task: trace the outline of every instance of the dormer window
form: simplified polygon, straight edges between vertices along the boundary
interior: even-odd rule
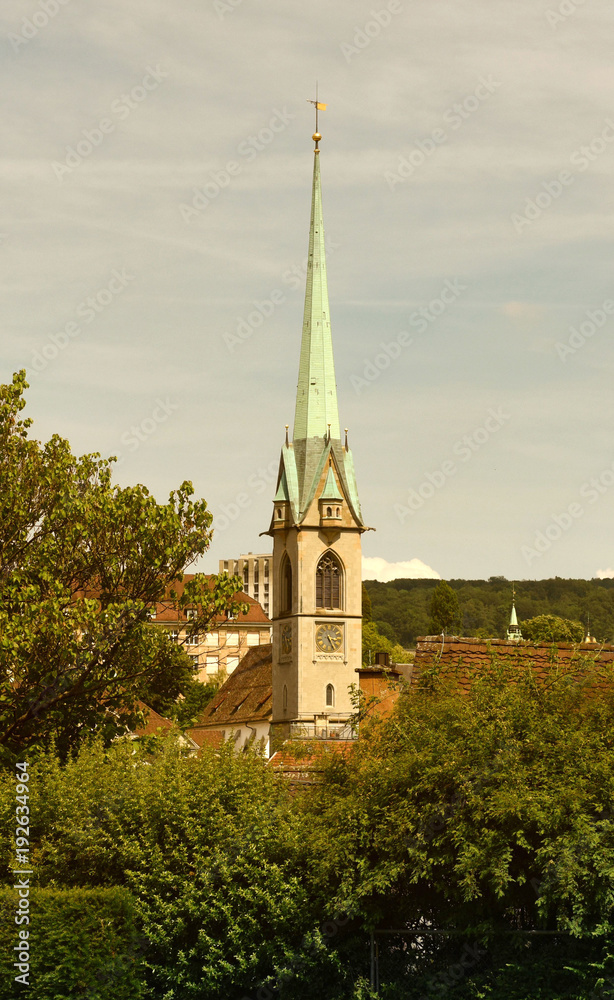
[[[323,526],[337,527],[338,522],[342,520],[342,507],[340,501],[334,498],[331,504],[331,499],[321,498],[319,502],[320,512],[320,520]]]
[[[278,500],[274,501],[273,522],[273,528],[285,528],[289,525],[290,517],[290,506],[288,501],[282,501]]]

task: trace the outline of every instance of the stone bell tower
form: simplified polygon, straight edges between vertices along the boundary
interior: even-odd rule
[[[294,428],[291,442],[287,433],[282,450],[272,520],[268,532],[273,538],[273,729],[282,736],[289,734],[291,723],[299,724],[305,733],[340,730],[353,710],[348,688],[357,681],[355,670],[361,666],[362,622],[361,534],[366,531],[361,512],[351,453],[340,432],[328,297],[320,174],[320,149],[316,124],[308,265]]]

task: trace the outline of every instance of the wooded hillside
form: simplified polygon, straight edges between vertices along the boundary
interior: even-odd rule
[[[614,579],[578,580],[558,578],[516,582],[516,606],[519,622],[543,614],[552,614],[565,618],[582,621],[586,627],[590,616],[590,631],[600,641],[610,642],[614,640]],[[414,644],[418,636],[428,634],[431,598],[438,581],[431,579],[402,579],[387,583],[364,581],[372,606],[372,618],[383,635],[406,648]],[[509,619],[512,600],[512,583],[503,577],[492,577],[488,580],[449,580],[449,584],[458,594],[463,624],[462,634],[469,636],[504,638]]]

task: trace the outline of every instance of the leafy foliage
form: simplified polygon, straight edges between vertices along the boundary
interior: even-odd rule
[[[582,642],[584,635],[584,627],[580,621],[572,621],[553,615],[540,615],[531,619],[521,622],[521,629],[524,639],[535,641],[544,641],[577,643]]]
[[[429,631],[431,635],[444,634],[459,634],[462,628],[462,624],[458,596],[446,581],[441,581],[434,590],[431,601]]]
[[[195,725],[205,708],[216,694],[219,689],[220,683],[219,679],[214,679],[204,683],[194,678],[190,678],[187,684],[183,686],[181,699],[176,700],[167,709],[165,714],[176,721],[181,730],[185,730]]]
[[[145,997],[239,998],[279,979],[290,982],[297,967],[335,970],[335,957],[310,937],[326,918],[324,896],[309,880],[305,817],[293,809],[284,783],[280,785],[258,753],[235,754],[232,741],[215,753],[204,748],[201,758],[187,757],[170,737],[153,749],[122,741],[105,750],[101,743],[81,746],[78,755],[64,764],[50,751],[41,752],[30,768],[33,861],[38,885],[94,888],[119,886],[131,892],[140,933],[145,937]],[[6,773],[0,789],[0,815],[4,831],[14,825],[14,778]],[[9,837],[1,844],[5,872],[12,852]]]
[[[401,926],[418,915],[440,928],[456,927],[481,936],[494,929],[555,929],[579,935],[611,933],[614,923],[614,754],[614,677],[598,688],[589,672],[579,681],[569,673],[553,674],[550,685],[540,685],[530,670],[522,673],[496,662],[475,681],[469,695],[458,693],[434,675],[420,695],[402,695],[392,716],[372,723],[358,742],[353,754],[330,767],[326,787],[317,793],[323,879],[341,872],[333,904],[374,924]]]
[[[379,652],[385,652],[389,654],[391,663],[398,662],[407,662],[408,654],[399,644],[393,642],[388,638],[380,633],[375,623],[368,621],[363,621],[362,632],[362,658],[363,664],[368,665],[375,662],[375,654]]]
[[[92,889],[32,889],[31,924],[17,929],[13,918],[15,911],[15,892],[9,889],[0,889],[0,1000],[12,1000],[22,992],[34,1000],[55,1000],[66,997],[87,997],[93,1000],[137,1000],[142,996],[143,970],[140,965],[143,943],[136,928],[133,901],[127,890],[113,887]],[[30,958],[29,985],[15,984],[14,949],[19,931],[27,932]]]
[[[55,738],[64,753],[86,734],[98,730],[108,739],[138,722],[138,698],[173,700],[186,680],[187,661],[184,653],[170,642],[165,630],[150,623],[148,609],[209,545],[212,518],[204,501],[192,501],[192,485],[186,482],[171,494],[167,504],[158,504],[143,485],[121,489],[111,484],[111,462],[96,454],[74,457],[67,442],[56,436],[43,445],[27,436],[30,422],[19,417],[24,406],[25,372],[14,375],[12,384],[0,386],[0,446],[3,472],[0,484],[0,746],[10,753]],[[214,615],[241,609],[232,599],[240,581],[222,576],[211,581],[198,574],[174,601],[179,612],[193,604],[199,613],[190,626],[204,632]]]

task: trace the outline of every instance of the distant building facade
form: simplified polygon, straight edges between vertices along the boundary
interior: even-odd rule
[[[167,604],[159,603],[152,615],[152,619],[168,628],[173,640],[184,645],[185,650],[198,670],[198,679],[205,682],[218,674],[229,675],[234,672],[250,648],[271,643],[271,628],[270,621],[258,602],[243,592],[236,594],[236,600],[249,606],[247,614],[231,618],[217,618],[211,624],[210,630],[206,634],[188,636],[190,609],[185,613],[179,613]],[[192,579],[194,574],[184,574],[184,584]],[[181,592],[183,584],[178,583],[174,586],[177,592]]]
[[[261,604],[266,615],[270,617],[273,607],[273,577],[272,568],[273,562],[271,554],[255,554],[250,552],[239,556],[238,559],[227,559],[219,561],[219,574],[226,573],[231,576],[236,574],[243,579],[243,592]]]

